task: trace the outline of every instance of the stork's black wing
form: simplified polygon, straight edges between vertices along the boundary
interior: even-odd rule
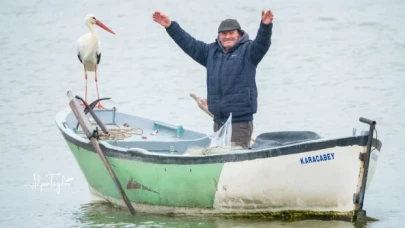
[[[101,53],[96,54],[97,56],[97,64],[99,64],[101,59]]]

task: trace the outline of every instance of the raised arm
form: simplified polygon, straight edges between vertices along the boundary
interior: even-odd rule
[[[262,11],[262,20],[261,20],[259,29],[256,37],[253,41],[249,47],[248,53],[249,55],[250,60],[254,65],[258,65],[259,63],[262,59],[269,49],[271,44],[271,39],[273,23],[272,24],[273,18],[273,14],[270,9],[267,11]]]
[[[207,44],[194,38],[184,30],[182,29],[178,23],[169,19],[169,17],[160,12],[155,12],[152,17],[154,21],[165,27],[167,32],[183,51],[196,61],[205,67],[209,48],[209,44]]]

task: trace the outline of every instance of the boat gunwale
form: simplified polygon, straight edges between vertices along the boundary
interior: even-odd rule
[[[129,160],[134,160],[142,162],[165,164],[209,164],[218,163],[237,162],[257,159],[261,159],[296,154],[310,152],[339,146],[341,147],[358,145],[359,146],[366,146],[368,141],[368,135],[359,135],[340,138],[322,139],[311,140],[293,144],[255,150],[238,150],[218,154],[200,155],[170,154],[165,154],[157,152],[151,152],[145,149],[139,148],[130,148],[126,149],[112,145],[104,141],[99,141],[101,149],[102,149],[107,157]],[[65,129],[70,129],[63,126],[63,119],[62,115],[67,116],[70,110],[66,109],[59,112],[55,119],[57,125],[65,140],[83,149],[96,153],[95,149],[88,139],[76,136],[73,131],[69,132]],[[381,150],[382,144],[380,140],[373,138],[372,142],[372,146],[379,151]]]
[[[345,138],[326,140],[328,141],[302,143],[298,145],[297,144],[254,151],[247,151],[236,153],[227,153],[208,155],[189,155],[163,154],[151,152],[144,150],[137,150],[135,148],[124,150],[118,150],[107,144],[101,141],[100,146],[107,157],[153,163],[166,164],[208,164],[217,163],[236,162],[249,160],[260,159],[303,153],[340,146],[352,146],[356,145],[361,146],[366,146],[368,137],[368,135],[363,136],[356,136]],[[79,141],[62,131],[65,140],[83,149],[96,153],[91,143],[87,143]],[[373,145],[379,152],[382,144],[378,139],[373,139]]]

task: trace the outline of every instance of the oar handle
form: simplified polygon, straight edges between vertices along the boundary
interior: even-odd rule
[[[202,110],[208,115],[212,118],[214,117],[212,113],[210,112],[209,111],[206,106],[203,106],[200,101],[200,97],[199,97],[193,93],[190,93],[190,95],[197,103],[197,104],[201,110]]]

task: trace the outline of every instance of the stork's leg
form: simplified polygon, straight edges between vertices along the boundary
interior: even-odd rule
[[[98,83],[97,70],[97,64],[95,67],[95,80],[96,84],[97,94],[98,99],[100,99],[98,87]],[[107,109],[101,105],[101,103],[100,101],[96,107],[102,109]]]
[[[85,78],[85,101],[87,105],[87,81],[88,77],[85,65],[83,63],[84,68]],[[81,104],[81,106],[86,106],[83,104]]]

